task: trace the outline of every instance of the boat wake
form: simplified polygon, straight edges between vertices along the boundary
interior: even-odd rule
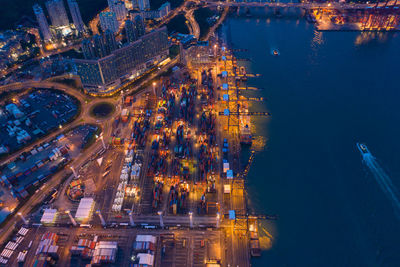
[[[396,216],[400,219],[400,200],[399,193],[397,189],[390,178],[369,151],[365,152],[362,152],[363,162],[370,171],[379,185],[381,189],[385,194],[392,204]]]

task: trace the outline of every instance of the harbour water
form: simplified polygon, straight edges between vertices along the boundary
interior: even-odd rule
[[[250,58],[250,62],[244,63],[250,73],[260,73],[261,77],[249,80],[249,85],[264,89],[247,94],[265,97],[266,101],[252,103],[250,110],[270,111],[273,117],[253,119],[257,144],[266,143],[256,155],[248,177],[248,196],[253,211],[262,214],[278,214],[279,220],[263,222],[261,232],[272,237],[272,246],[264,251],[261,258],[253,260],[253,266],[400,266],[400,223],[392,204],[368,167],[364,164],[355,143],[364,142],[391,180],[395,188],[400,189],[400,125],[399,92],[400,33],[389,33],[372,35],[355,32],[318,32],[303,19],[291,18],[280,19],[233,17],[224,23],[231,26],[231,40],[234,48],[248,49],[248,51],[237,53],[237,57]],[[271,56],[272,49],[279,49],[280,56]]]

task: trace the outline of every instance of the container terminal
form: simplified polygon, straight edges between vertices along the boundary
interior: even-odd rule
[[[245,180],[255,153],[251,154],[248,164],[243,167],[240,161],[241,146],[252,145],[251,116],[270,116],[267,112],[250,111],[249,101],[255,100],[243,96],[242,90],[255,90],[246,85],[247,78],[258,76],[247,74],[244,67],[239,67],[233,53],[216,40],[207,46],[192,46],[181,55],[181,64],[174,68],[171,74],[156,79],[143,91],[134,94],[122,90],[120,99],[115,102],[115,113],[110,116],[107,131],[96,135],[89,159],[81,162],[67,162],[70,172],[59,187],[33,208],[31,213],[18,213],[19,219],[1,248],[0,264],[7,266],[88,266],[110,265],[133,266],[250,266],[250,258],[262,256],[258,234],[258,219],[262,216],[249,216],[246,203]],[[76,146],[70,139],[64,139],[63,147],[54,155],[61,157]]]

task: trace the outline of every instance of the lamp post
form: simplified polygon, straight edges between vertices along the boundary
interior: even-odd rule
[[[18,212],[18,214],[21,218],[23,220],[24,224],[28,224],[28,222],[22,214],[21,212]]]
[[[189,213],[189,218],[190,228],[193,228],[193,213],[191,210]]]
[[[72,216],[69,210],[66,210],[65,213],[68,214],[69,217],[71,221],[74,226],[77,226],[77,224],[75,220]]]
[[[158,211],[158,214],[160,218],[160,227],[163,228],[164,228],[164,224],[162,216],[162,211]]]
[[[97,210],[96,212],[98,215],[101,221],[102,226],[105,227],[106,227],[106,223],[100,211],[101,210]]]
[[[135,225],[133,218],[132,211],[128,211],[130,222],[131,227],[134,227]]]
[[[73,173],[75,178],[78,178],[78,176],[74,168],[71,166],[70,169],[71,169]]]
[[[154,95],[156,96],[156,91],[155,86],[156,88],[156,82],[153,82],[152,85]]]
[[[102,143],[103,149],[106,149],[106,146],[104,140],[103,135],[97,136],[99,135],[96,135],[96,139],[100,138],[100,139]]]

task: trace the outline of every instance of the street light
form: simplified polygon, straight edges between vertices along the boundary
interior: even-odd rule
[[[160,227],[163,228],[164,228],[164,225],[162,215],[162,211],[158,211],[158,214],[160,218]]]
[[[154,95],[156,95],[155,86],[156,86],[156,82],[154,82],[152,83],[153,87],[153,91]]]
[[[70,212],[70,210],[66,210],[65,213],[68,214],[69,217],[71,221],[74,226],[77,226],[77,224],[75,220],[72,216]]]
[[[28,224],[27,220],[25,218],[22,214],[21,212],[16,213],[20,216],[24,223],[24,224]]]
[[[193,228],[193,213],[191,210],[189,213],[190,224],[190,228]]]
[[[71,165],[70,168],[71,169],[73,173],[75,178],[78,178],[78,176],[75,170]]]

